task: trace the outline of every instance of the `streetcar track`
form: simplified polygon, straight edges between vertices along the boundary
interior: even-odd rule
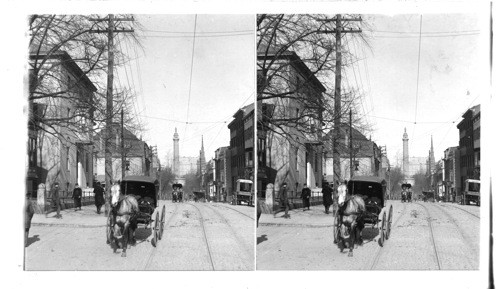
[[[451,220],[456,230],[467,244],[466,243],[466,247],[473,251],[474,255],[477,255],[478,253],[472,243],[473,243],[464,233],[460,226],[457,224],[457,220],[451,216],[448,212],[439,206],[435,205],[435,207],[439,208],[448,218],[450,220]]]
[[[218,208],[221,208],[230,209],[239,213],[245,216],[246,217],[250,218],[251,220],[255,220],[255,218],[244,213],[240,212],[240,211],[230,207],[224,206],[219,206],[214,204],[212,205]]]
[[[431,216],[427,207],[421,204],[417,203],[416,204],[424,208],[426,212],[428,217],[426,219],[428,223],[428,226],[430,230],[430,234],[431,240],[434,250],[436,261],[438,268],[438,270],[441,270],[442,265],[441,264],[434,236],[433,226],[432,223]]]
[[[229,223],[227,219],[223,215],[213,208],[209,207],[211,206],[203,205],[203,207],[208,208],[213,211],[216,215],[220,217],[230,230],[232,234],[236,237],[238,241],[238,245],[242,248],[244,252],[246,252],[248,256],[246,257],[252,258],[253,256],[253,254],[244,246],[243,245],[245,242],[244,238],[241,237],[234,229]]]
[[[143,268],[145,271],[151,264],[152,260],[153,260],[156,247],[151,246],[148,256],[144,265]],[[175,208],[174,211],[164,225],[164,232],[165,234],[165,230],[168,226],[176,214],[178,210],[178,204],[175,204]],[[152,228],[151,226],[151,230],[155,230]],[[158,246],[158,244],[155,245]]]
[[[205,242],[207,249],[209,260],[213,271],[214,270],[215,272],[215,268],[212,256],[212,254],[209,242],[207,237],[206,230],[204,222],[203,216],[200,209],[196,206],[195,205],[190,203],[185,203],[192,206],[197,210],[199,214],[199,218],[198,219],[201,226]]]
[[[454,206],[444,205],[446,204],[441,204],[441,206],[445,206],[444,207],[457,209],[465,212],[479,219],[480,219],[480,216],[478,216],[462,208]]]
[[[378,249],[376,255],[373,260],[371,267],[370,265],[370,270],[374,270],[374,269],[378,263],[383,252],[383,247],[378,246]],[[391,225],[391,231],[390,236],[393,236],[393,230],[399,222],[406,212],[407,208],[407,204],[404,204],[403,210],[402,211],[398,217]],[[393,215],[394,213],[394,205],[393,207]]]

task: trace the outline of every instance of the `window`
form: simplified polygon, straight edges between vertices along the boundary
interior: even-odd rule
[[[36,138],[31,138],[30,136],[28,143],[28,153],[29,163],[29,167],[35,167],[37,164],[37,153],[36,155],[37,150],[36,146],[37,142]]]
[[[69,173],[70,169],[70,156],[69,158],[70,152],[70,148],[68,145],[66,148],[66,168]]]

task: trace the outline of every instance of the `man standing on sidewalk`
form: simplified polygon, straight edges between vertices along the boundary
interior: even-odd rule
[[[31,196],[31,193],[28,192],[26,195],[26,201],[25,199],[26,204],[25,215],[25,247],[28,245],[29,231],[31,224],[32,219],[34,214],[34,209],[32,204],[30,200]]]
[[[290,216],[288,213],[288,194],[287,185],[285,181],[282,185],[282,187],[280,190],[279,196],[280,200],[281,206],[284,206],[285,210],[285,213],[284,218],[290,218]]]
[[[99,182],[95,182],[94,185],[94,191],[95,205],[97,210],[97,214],[100,214],[101,212],[101,208],[104,203],[104,195],[103,197],[104,191]]]
[[[323,182],[322,190],[323,200],[323,204],[325,208],[325,213],[328,214],[329,214],[329,209],[332,204],[332,192],[333,192],[331,188],[328,184],[327,182]]]
[[[73,191],[73,197],[74,201],[75,211],[78,209],[81,210],[81,203],[82,191],[77,182]]]
[[[52,212],[57,211],[57,215],[54,217],[58,218],[62,218],[61,214],[60,213],[60,207],[59,188],[59,184],[60,183],[56,182],[53,184],[52,193],[52,207],[46,214],[46,218],[48,214]]]
[[[304,184],[301,194],[301,199],[302,197],[304,212],[306,209],[307,206],[307,210],[310,210],[310,201],[311,191],[307,186],[307,184]]]

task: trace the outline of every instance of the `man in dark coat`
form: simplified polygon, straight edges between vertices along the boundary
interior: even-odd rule
[[[59,184],[60,183],[56,182],[53,184],[52,193],[52,208],[46,212],[46,218],[48,214],[52,212],[57,211],[57,215],[54,217],[58,218],[62,218],[62,216],[60,213],[60,207],[59,188]]]
[[[102,205],[104,204],[104,191],[100,183],[99,182],[95,182],[94,185],[94,193],[95,205],[97,209],[97,213],[100,214],[101,212]]]
[[[76,182],[73,192],[73,196],[72,196],[74,200],[75,210],[76,211],[77,209],[81,210],[81,203],[82,191],[78,184]]]
[[[332,194],[333,190],[332,189],[328,184],[327,182],[324,182],[322,187],[323,203],[324,207],[325,205],[325,213],[328,214],[329,214],[329,209],[332,204]]]
[[[281,206],[284,206],[285,210],[285,215],[282,217],[286,218],[290,218],[290,216],[288,213],[289,208],[288,205],[288,193],[287,186],[286,182],[284,182],[281,187],[279,195]]]
[[[29,231],[31,224],[31,223],[34,213],[34,209],[32,204],[30,200],[31,195],[32,194],[28,192],[26,195],[26,201],[25,199],[26,204],[25,213],[25,248],[28,244]]]
[[[306,210],[306,206],[309,211],[310,209],[310,202],[311,190],[306,186],[308,185],[304,184],[301,194],[301,199],[302,197],[304,211]]]

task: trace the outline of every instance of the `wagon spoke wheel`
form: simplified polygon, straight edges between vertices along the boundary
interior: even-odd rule
[[[158,236],[159,218],[159,212],[156,212],[156,214],[154,222],[154,227],[152,229],[153,237],[152,241],[152,245],[155,247],[157,247],[158,240]]]
[[[337,244],[338,242],[339,237],[340,233],[340,225],[338,221],[338,212],[337,210],[334,216],[333,229],[333,240],[334,244]]]
[[[165,219],[165,205],[163,205],[162,210],[160,223],[159,234],[158,239],[161,240],[163,235]]]
[[[393,217],[393,209],[392,205],[390,205],[389,210],[387,221],[386,227],[386,231],[385,236],[386,240],[389,239],[391,233],[391,229]]]
[[[109,244],[112,242],[113,238],[113,233],[114,235],[112,221],[113,216],[110,212],[109,215],[107,219],[106,228],[106,243]]]
[[[379,225],[379,244],[382,248],[383,247],[385,238],[386,222],[386,215],[385,211],[384,211],[381,219]]]

